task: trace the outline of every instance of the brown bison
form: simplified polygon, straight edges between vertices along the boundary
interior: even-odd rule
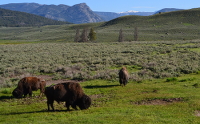
[[[21,79],[18,83],[17,89],[16,87],[12,93],[15,98],[19,98],[23,97],[23,94],[25,98],[28,93],[30,97],[31,95],[32,97],[32,91],[38,91],[36,90],[40,89],[40,95],[44,94],[45,89],[46,85],[46,83],[44,79],[42,79],[35,77],[25,77]]]
[[[124,67],[121,69],[120,70],[118,74],[119,74],[119,79],[120,85],[125,86],[128,82],[129,77],[127,69]]]
[[[65,104],[67,108],[68,111],[69,109],[71,104],[71,107],[77,110],[76,106],[78,106],[81,110],[89,108],[91,104],[91,98],[84,94],[82,88],[79,83],[73,82],[66,82],[64,83],[60,83],[55,85],[49,86],[51,87],[46,87],[45,92],[46,98],[47,96],[47,100],[48,112],[50,109],[50,105],[52,109],[54,112],[54,108],[53,106],[54,100],[58,102],[65,102]]]

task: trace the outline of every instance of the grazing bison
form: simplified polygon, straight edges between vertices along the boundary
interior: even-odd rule
[[[118,74],[119,74],[119,79],[120,85],[124,86],[128,83],[128,79],[129,77],[127,69],[124,67],[121,69],[120,70]]]
[[[12,91],[13,96],[17,98],[21,98],[24,95],[25,98],[28,93],[30,97],[31,95],[32,97],[32,91],[38,91],[36,90],[40,89],[40,95],[44,94],[46,83],[44,79],[42,79],[35,77],[25,77],[21,79],[18,83],[17,89],[16,87],[13,92]]]
[[[84,94],[82,88],[79,83],[73,82],[66,82],[64,83],[60,83],[55,85],[49,86],[51,87],[46,87],[45,92],[46,98],[47,96],[47,100],[48,112],[50,109],[50,105],[52,109],[54,112],[54,108],[53,106],[54,100],[58,102],[65,102],[65,104],[67,108],[67,110],[71,110],[69,108],[71,104],[71,107],[77,110],[76,106],[78,106],[81,110],[89,108],[91,104],[91,98]]]

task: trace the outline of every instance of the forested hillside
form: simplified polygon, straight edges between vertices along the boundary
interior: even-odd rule
[[[68,24],[68,22],[64,22],[52,20],[47,18],[35,15],[22,12],[13,11],[9,10],[3,9],[0,8],[0,26],[13,27],[30,26],[38,26],[51,25],[55,25]]]

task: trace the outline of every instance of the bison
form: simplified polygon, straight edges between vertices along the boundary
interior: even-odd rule
[[[120,68],[118,75],[119,73],[119,82],[121,86],[125,86],[128,82],[129,76],[127,69],[124,67],[123,66],[121,70]]]
[[[45,93],[45,94],[47,98],[47,103],[48,111],[50,111],[50,105],[52,109],[54,112],[54,105],[53,107],[54,100],[58,102],[65,102],[65,104],[67,108],[68,112],[70,110],[70,106],[76,110],[77,110],[76,106],[78,106],[81,110],[90,108],[91,102],[91,98],[89,96],[85,95],[82,89],[82,88],[79,83],[73,82],[63,82],[65,83],[61,83],[47,87],[46,86]]]
[[[21,79],[18,83],[17,89],[16,87],[12,93],[15,98],[22,98],[24,94],[24,96],[25,98],[28,93],[30,97],[31,95],[32,97],[32,91],[38,91],[36,90],[40,89],[40,97],[43,93],[44,94],[45,89],[46,85],[46,81],[43,79],[42,79],[35,77],[25,77]]]

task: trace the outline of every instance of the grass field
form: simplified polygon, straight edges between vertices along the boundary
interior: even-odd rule
[[[199,51],[199,40],[192,41],[161,41],[125,43],[40,43],[4,44],[0,45],[1,49],[1,77],[0,102],[0,123],[49,123],[68,123],[72,124],[83,123],[136,123],[152,124],[156,123],[160,124],[167,123],[179,124],[177,123],[190,124],[200,123],[200,96]],[[67,111],[63,104],[59,104],[55,103],[56,112],[47,112],[46,97],[37,98],[39,91],[34,92],[34,97],[30,98],[14,99],[11,94],[21,76],[39,75],[37,74],[48,74],[53,80],[62,79],[85,79],[81,84],[86,94],[92,98],[92,106],[87,110],[76,110]],[[127,66],[130,76],[130,81],[126,87],[119,86],[117,74],[118,70],[123,65]]]
[[[132,82],[134,81],[129,82],[126,87],[121,87],[117,81],[96,80],[83,82],[82,81],[81,85],[84,89],[85,93],[92,98],[92,106],[87,110],[75,110],[67,111],[63,104],[53,103],[57,111],[55,112],[47,112],[46,99],[45,97],[40,98],[36,97],[31,98],[15,99],[11,97],[12,88],[2,89],[0,91],[1,100],[0,105],[0,114],[1,116],[0,123],[4,124],[9,123],[20,123],[24,124],[29,123],[68,123],[72,124],[85,123],[89,124],[96,123],[115,123],[119,124],[123,123],[132,124],[130,123],[140,124],[138,123],[147,124],[152,124],[159,123],[157,124],[171,123],[176,124],[180,123],[185,124],[196,124],[200,123],[200,105],[199,74],[191,74],[170,80],[172,78],[151,80],[147,80],[142,83]],[[39,92],[34,92],[36,96],[39,95]]]

